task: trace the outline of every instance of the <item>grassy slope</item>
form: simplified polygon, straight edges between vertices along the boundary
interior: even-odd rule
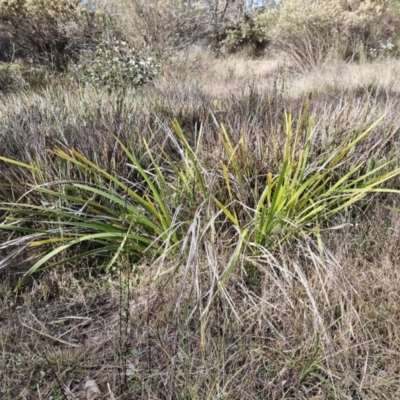
[[[396,264],[399,254],[400,216],[390,208],[400,208],[398,196],[388,194],[372,198],[342,213],[331,224],[345,227],[323,233],[323,257],[313,241],[299,238],[281,246],[272,253],[242,257],[224,289],[218,293],[205,314],[206,306],[234,248],[234,233],[217,225],[216,239],[192,237],[194,258],[171,276],[167,273],[174,263],[148,260],[132,269],[125,263],[108,277],[95,272],[103,260],[64,266],[36,276],[16,296],[11,290],[20,272],[26,270],[28,262],[20,260],[1,271],[0,323],[0,391],[6,399],[84,398],[84,382],[95,379],[104,399],[394,399],[400,396],[398,350],[400,344],[399,303],[400,275]],[[366,126],[385,114],[385,119],[353,157],[354,162],[365,156],[378,160],[394,157],[398,160],[399,138],[397,134],[378,154],[368,152],[388,131],[399,127],[398,105],[397,61],[360,65],[336,64],[305,75],[278,61],[218,60],[200,51],[178,60],[139,96],[129,92],[122,109],[117,109],[115,96],[60,85],[41,92],[25,92],[0,98],[1,144],[2,154],[28,163],[38,155],[49,180],[68,176],[69,171],[60,169],[44,151],[61,143],[76,148],[106,168],[113,167],[110,155],[114,148],[114,141],[107,131],[115,132],[141,150],[139,136],[162,144],[171,128],[171,119],[177,116],[191,144],[195,142],[199,123],[205,125],[199,158],[211,169],[219,165],[223,153],[218,123],[223,122],[236,142],[244,132],[253,170],[261,177],[279,164],[285,140],[283,126],[285,110],[298,116],[306,98],[312,93],[310,113],[315,121],[314,157],[323,152],[330,140],[339,145],[345,136],[362,126]],[[121,154],[116,155],[116,165],[123,176],[129,173]],[[238,186],[238,197],[251,207],[253,199]],[[11,171],[1,167],[0,181],[14,179]],[[207,212],[204,208],[200,217],[207,222]],[[395,180],[388,185],[397,189],[399,181]],[[3,199],[11,194],[0,188]]]

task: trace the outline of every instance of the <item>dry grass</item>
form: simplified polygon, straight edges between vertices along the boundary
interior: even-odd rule
[[[341,61],[336,62],[317,71],[307,74],[307,76],[301,75],[291,81],[290,85],[296,95],[306,92],[318,92],[335,95],[340,97],[347,93],[352,93],[362,95],[370,94],[374,98],[378,93],[382,96],[390,96],[391,100],[398,95],[400,88],[397,77],[400,66],[399,60],[393,59],[388,59],[369,63],[359,64],[355,64],[345,63]]]
[[[399,369],[400,343],[398,274],[400,223],[398,194],[379,194],[347,209],[331,222],[341,229],[327,230],[318,238],[300,236],[271,250],[244,252],[226,284],[218,290],[218,284],[237,243],[236,232],[218,217],[210,229],[210,204],[202,204],[193,223],[189,242],[176,260],[145,260],[138,266],[122,263],[110,276],[97,272],[104,260],[69,265],[38,274],[17,295],[12,293],[21,266],[13,263],[3,268],[0,303],[0,391],[5,399],[85,399],[84,384],[89,379],[95,379],[104,399],[393,399],[400,397]],[[370,151],[390,132],[399,130],[397,61],[387,61],[384,75],[382,64],[349,65],[339,64],[303,76],[281,60],[214,59],[210,54],[198,50],[172,61],[154,83],[139,94],[128,92],[122,106],[117,105],[117,96],[64,85],[43,90],[10,94],[0,99],[0,144],[3,156],[40,164],[47,180],[82,178],[54,161],[44,150],[61,144],[80,151],[106,169],[115,168],[126,178],[131,173],[108,131],[116,133],[146,159],[140,138],[146,137],[152,147],[160,143],[179,164],[181,160],[168,140],[173,116],[179,119],[189,142],[195,144],[202,124],[204,139],[198,154],[207,171],[216,171],[223,157],[219,123],[224,123],[236,144],[242,135],[251,155],[251,170],[261,186],[267,170],[279,165],[284,143],[284,114],[290,110],[297,117],[304,108],[305,98],[312,94],[310,110],[316,132],[312,157],[317,160],[330,143],[339,145],[345,136],[386,114],[372,136],[343,165],[343,170],[367,156],[375,163],[390,159],[399,160],[399,137],[397,133],[378,151]],[[234,189],[238,202],[254,208],[254,193],[236,184]],[[0,166],[0,183],[24,179],[17,170]],[[0,201],[18,197],[24,190],[0,186]],[[399,188],[398,178],[388,183],[390,188]],[[215,187],[210,173],[209,191]]]

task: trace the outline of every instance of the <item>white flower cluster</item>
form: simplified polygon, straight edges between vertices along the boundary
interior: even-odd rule
[[[379,40],[378,43],[378,47],[376,48],[371,48],[369,49],[369,53],[372,58],[375,58],[379,56],[377,55],[387,55],[392,52],[392,51],[395,47],[395,46],[391,41],[389,38],[386,42]]]
[[[101,42],[97,47],[95,51],[90,57],[79,64],[75,68],[75,73],[79,80],[89,84],[97,88],[103,87],[111,90],[119,88],[132,87],[137,88],[142,86],[152,80],[158,72],[159,66],[152,57],[142,58],[136,50],[130,47],[128,43],[124,41],[115,41],[113,42]]]

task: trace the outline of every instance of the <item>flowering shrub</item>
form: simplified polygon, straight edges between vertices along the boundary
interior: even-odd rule
[[[267,18],[260,20],[260,14],[256,14],[252,16],[249,16],[243,20],[233,25],[228,25],[224,27],[211,38],[212,47],[219,50],[224,54],[234,53],[243,49],[247,49],[250,54],[256,55],[267,47],[270,42],[270,37],[268,33],[268,23]],[[267,17],[266,12],[263,16]]]
[[[97,88],[106,88],[110,90],[130,86],[136,88],[140,87],[152,80],[158,72],[159,66],[152,57],[145,58],[141,56],[141,53],[130,47],[128,43],[124,41],[117,41],[113,42],[100,42],[94,53],[89,56],[74,68],[77,77],[79,81],[87,83]]]

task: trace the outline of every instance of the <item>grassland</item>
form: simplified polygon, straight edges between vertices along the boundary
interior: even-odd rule
[[[0,300],[0,391],[3,399],[85,399],[85,382],[95,380],[102,399],[395,399],[400,397],[400,292],[399,252],[400,247],[399,154],[399,60],[385,58],[363,63],[335,62],[304,72],[279,55],[266,59],[249,59],[238,55],[220,59],[203,49],[193,47],[169,60],[156,80],[139,91],[126,90],[121,93],[98,91],[58,79],[41,88],[1,94],[0,101],[0,217],[1,291]],[[14,293],[17,282],[32,268],[23,285]],[[46,253],[53,256],[40,263]]]

